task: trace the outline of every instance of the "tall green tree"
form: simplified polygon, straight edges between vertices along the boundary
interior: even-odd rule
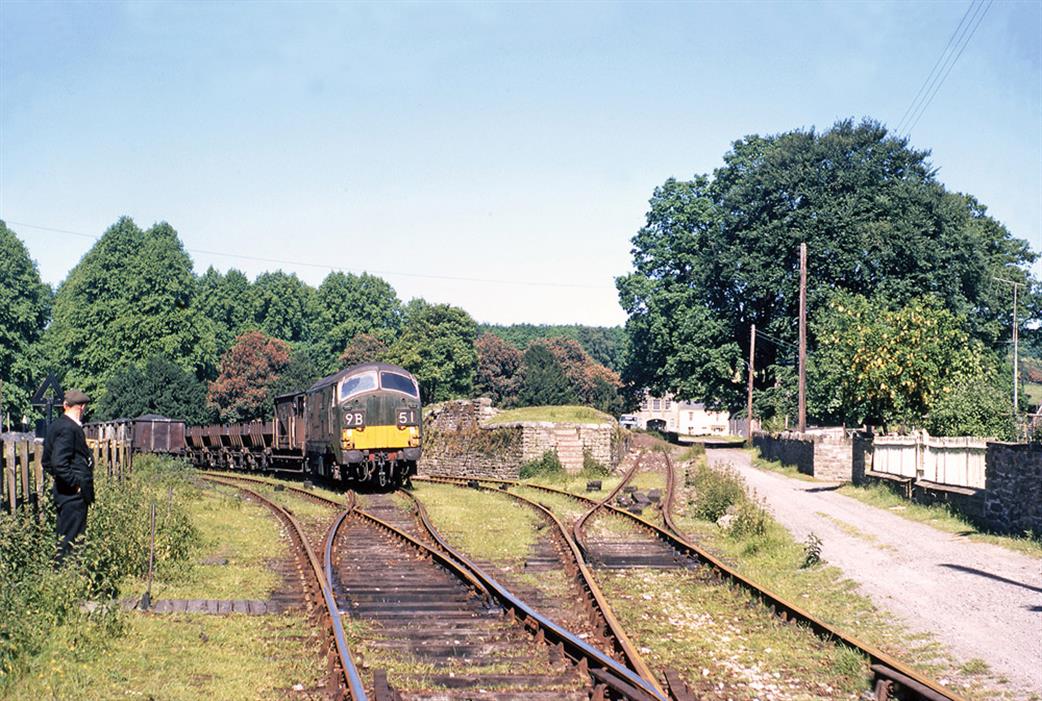
[[[165,356],[157,355],[140,364],[132,364],[118,370],[106,383],[106,391],[96,405],[95,416],[99,419],[132,418],[145,414],[157,414],[175,419],[182,419],[192,426],[208,423],[213,417],[206,403],[206,385],[191,373],[186,371]]]
[[[626,325],[632,352],[624,377],[632,385],[704,400],[716,406],[740,407],[743,394],[743,361],[747,357],[750,324],[776,340],[757,343],[756,367],[778,366],[797,336],[799,244],[808,243],[808,299],[811,310],[825,303],[834,289],[880,296],[899,306],[926,292],[941,298],[945,307],[967,320],[969,334],[991,348],[1000,347],[1008,338],[1009,289],[994,277],[1029,283],[1028,267],[1037,257],[969,195],[948,192],[937,179],[926,152],[913,149],[876,122],[846,120],[825,131],[799,130],[766,137],[752,136],[736,141],[713,176],[701,175],[687,181],[667,180],[652,196],[645,226],[633,238],[633,272],[617,279],[621,304],[630,317]],[[1038,319],[1041,302],[1036,289],[1024,299],[1025,315]],[[765,372],[757,377],[758,388],[771,387],[776,379]]]
[[[193,306],[197,285],[191,262],[172,226],[159,222],[144,232],[128,217],[123,217],[108,229],[59,286],[54,300],[53,319],[43,337],[51,364],[64,374],[64,386],[82,388],[97,399],[104,393],[105,383],[121,368],[157,354],[164,355],[185,370],[200,376],[215,363],[214,325]]]
[[[808,379],[810,401],[815,404],[816,414],[853,424],[921,426],[943,397],[987,375],[993,366],[993,359],[980,341],[975,339],[965,330],[966,320],[948,310],[940,299],[930,295],[915,298],[899,308],[891,308],[882,297],[871,298],[839,292],[817,316],[813,327],[819,342]]]
[[[564,338],[578,341],[585,351],[601,364],[617,372],[622,370],[625,362],[626,342],[626,333],[622,327],[605,327],[578,325],[552,325],[518,324],[507,325],[481,324],[479,328],[479,334],[490,333],[504,340],[521,352],[528,348],[529,343],[535,340],[554,338]]]
[[[532,342],[524,354],[524,382],[520,392],[521,406],[565,405],[578,403],[579,399],[558,359],[545,343]]]
[[[197,292],[194,302],[194,307],[215,325],[215,342],[218,357],[228,350],[236,337],[247,330],[253,323],[253,314],[250,281],[241,271],[233,268],[222,274],[211,266],[199,279]]]
[[[419,381],[422,397],[425,402],[436,402],[469,395],[472,390],[477,361],[474,345],[477,333],[477,325],[467,312],[459,308],[444,304],[430,304],[421,299],[414,299],[406,305],[404,323],[400,334],[391,347],[388,354],[389,361],[398,364],[412,372]]]
[[[377,337],[386,343],[393,339],[401,327],[403,314],[402,305],[391,285],[381,278],[365,273],[358,275],[332,272],[323,281],[316,292],[321,321],[316,337],[331,357],[336,357],[358,334],[366,334]]]
[[[302,281],[294,274],[277,271],[259,274],[250,290],[252,316],[255,327],[272,336],[290,342],[310,341],[316,329],[320,313],[315,290]]]
[[[0,396],[5,422],[12,416],[19,418],[29,411],[29,400],[36,384],[41,381],[42,355],[39,346],[40,337],[49,318],[51,305],[51,289],[41,281],[36,263],[30,258],[27,248],[12,231],[0,220],[0,378],[4,382]]]

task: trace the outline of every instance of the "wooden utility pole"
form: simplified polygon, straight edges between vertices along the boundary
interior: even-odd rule
[[[799,342],[798,375],[798,432],[802,433],[806,431],[806,295],[807,273],[807,248],[806,243],[800,243],[800,278],[799,301]]]
[[[1018,354],[1018,341],[1017,304],[1018,284],[1014,283],[1013,288],[1012,336],[1013,344],[1013,409],[1014,417],[1016,417],[1019,405],[1018,399],[1019,381]]]
[[[994,280],[1007,283],[1013,286],[1012,332],[1013,356],[1013,370],[1012,374],[1013,380],[1013,412],[1016,417],[1019,405],[1019,376],[1018,359],[1019,355],[1018,348],[1019,332],[1017,315],[1018,293],[1018,288],[1024,284],[1020,283],[1004,278],[993,277]]]
[[[753,419],[753,390],[755,366],[755,352],[756,326],[754,322],[751,326],[750,339],[750,344],[748,368],[747,412],[747,442],[752,447]]]

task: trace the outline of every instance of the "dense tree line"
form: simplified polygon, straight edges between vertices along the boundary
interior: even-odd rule
[[[20,239],[0,221],[0,339],[0,374],[5,412],[16,417],[29,413],[28,396],[49,370],[55,373],[66,387],[80,387],[96,398],[93,416],[104,419],[152,413],[181,417],[193,423],[247,421],[270,416],[273,397],[305,388],[321,377],[358,362],[381,360],[405,366],[418,377],[425,402],[487,393],[501,404],[514,405],[558,396],[529,387],[522,396],[524,364],[513,365],[514,379],[506,380],[507,366],[496,368],[491,386],[479,370],[479,361],[489,365],[478,339],[478,324],[462,309],[417,298],[403,305],[390,283],[374,275],[331,272],[315,289],[294,275],[279,271],[261,273],[252,282],[238,269],[221,273],[211,267],[198,277],[173,227],[163,222],[143,230],[127,217],[113,224],[54,291],[40,281],[38,269]],[[617,404],[618,376],[599,364],[575,342],[561,339],[553,369],[570,388],[561,400],[596,401],[607,409]],[[609,333],[572,327],[571,332],[584,333],[594,348],[610,348]]]
[[[1004,374],[1001,367],[1010,335],[1010,286],[998,278],[1022,283],[1021,322],[1041,317],[1042,289],[1027,271],[1036,256],[970,195],[946,191],[928,160],[928,152],[915,150],[874,121],[847,121],[818,134],[813,128],[769,136],[750,136],[736,141],[716,172],[684,181],[669,179],[653,193],[645,226],[633,237],[633,272],[617,279],[631,351],[623,375],[630,385],[707,401],[712,405],[736,409],[742,406],[751,323],[763,334],[756,344],[757,403],[760,416],[792,416],[797,331],[799,245],[808,245],[809,366],[809,412],[812,419],[831,422],[926,425],[948,432],[966,429],[951,420],[953,402],[971,386],[994,388]]]
[[[625,364],[627,339],[625,330],[621,327],[599,327],[574,324],[570,325],[546,325],[524,324],[503,325],[481,324],[478,330],[480,334],[492,334],[504,340],[518,350],[524,351],[532,341],[553,338],[562,338],[577,341],[595,361],[617,372],[621,372]]]

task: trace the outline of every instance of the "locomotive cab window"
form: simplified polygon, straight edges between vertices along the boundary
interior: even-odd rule
[[[414,397],[418,397],[418,392],[415,384],[412,379],[401,374],[390,372],[381,372],[381,385],[383,389],[396,391],[404,393]]]
[[[343,381],[340,390],[340,399],[344,400],[360,393],[376,389],[377,387],[377,380],[375,372],[368,372],[352,376]]]

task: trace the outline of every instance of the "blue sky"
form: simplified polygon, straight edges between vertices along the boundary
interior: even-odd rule
[[[178,230],[200,273],[209,265],[240,268],[251,276],[279,266],[316,285],[331,268],[382,273],[405,300],[415,296],[462,306],[481,322],[623,323],[612,280],[630,269],[629,240],[642,223],[652,189],[665,180],[713,170],[735,138],[802,127],[826,128],[839,118],[869,116],[896,126],[970,3],[528,3],[524,4],[28,3],[0,3],[0,216],[23,238],[47,282],[58,283],[93,243],[90,238],[36,227],[97,235],[124,213],[144,226],[166,219]],[[1016,235],[1042,247],[1042,3],[995,3],[911,135],[914,147],[931,149],[940,178],[949,188],[973,193]],[[242,254],[286,262],[263,262],[214,253]]]

